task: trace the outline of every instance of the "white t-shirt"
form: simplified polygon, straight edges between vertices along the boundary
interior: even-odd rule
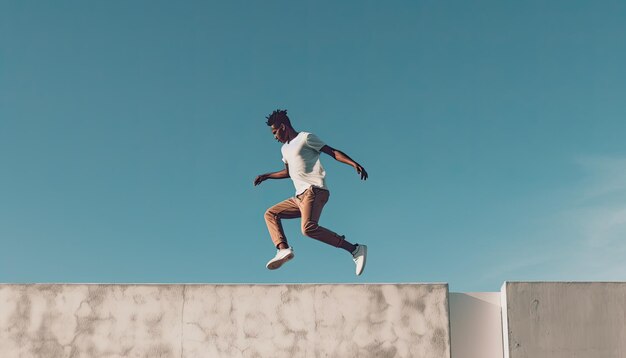
[[[282,157],[282,161],[288,165],[290,177],[293,181],[296,191],[297,196],[311,186],[328,189],[325,182],[325,171],[319,159],[320,154],[320,150],[325,144],[316,135],[306,132],[300,132],[297,136],[288,143],[284,143],[281,149]]]

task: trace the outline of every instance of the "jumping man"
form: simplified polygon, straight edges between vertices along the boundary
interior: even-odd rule
[[[320,152],[325,153],[337,160],[353,167],[360,176],[361,180],[366,180],[368,175],[364,168],[344,153],[325,144],[316,135],[306,132],[297,132],[292,126],[285,110],[277,110],[267,117],[267,125],[271,127],[271,131],[276,140],[283,143],[281,151],[285,169],[275,172],[263,174],[256,177],[254,181],[255,186],[268,179],[277,179],[292,178],[296,191],[295,196],[273,206],[265,212],[265,220],[272,240],[278,251],[275,257],[268,262],[266,267],[271,270],[277,269],[285,263],[294,257],[294,251],[288,244],[280,219],[289,219],[301,217],[301,230],[304,235],[345,250],[352,254],[356,267],[356,274],[361,275],[365,266],[367,253],[367,246],[348,242],[345,237],[323,227],[318,224],[322,210],[329,198],[330,194],[325,182],[325,171],[320,162]]]

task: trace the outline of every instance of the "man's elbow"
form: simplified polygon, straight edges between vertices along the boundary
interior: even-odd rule
[[[335,159],[337,159],[337,150],[327,145],[323,146],[320,151],[334,158]]]
[[[333,152],[333,157],[337,160],[339,160],[346,157],[345,153],[337,149],[334,149]]]

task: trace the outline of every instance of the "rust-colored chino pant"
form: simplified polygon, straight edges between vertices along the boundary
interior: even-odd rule
[[[287,242],[282,226],[281,219],[289,219],[301,217],[301,230],[304,235],[318,240],[335,247],[339,247],[345,238],[323,227],[319,226],[318,222],[323,208],[329,198],[330,194],[328,190],[323,189],[312,186],[302,193],[296,196],[283,201],[269,208],[265,213],[265,219],[272,241],[276,247],[282,242]]]

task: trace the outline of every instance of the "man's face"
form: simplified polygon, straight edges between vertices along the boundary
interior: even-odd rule
[[[286,143],[286,129],[284,124],[279,124],[281,125],[273,125],[271,126],[271,130],[273,135],[276,140],[282,143]]]

